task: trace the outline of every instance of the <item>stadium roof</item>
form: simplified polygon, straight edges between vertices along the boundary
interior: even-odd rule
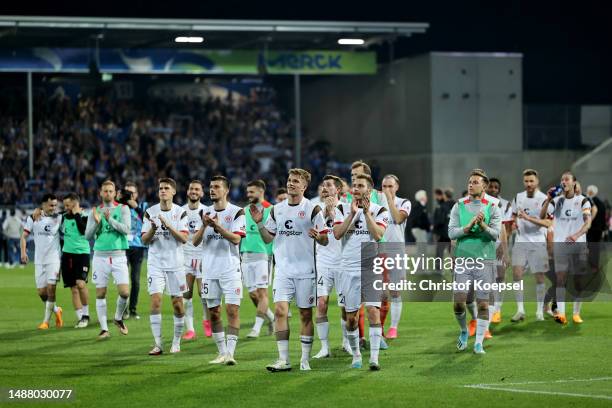
[[[87,17],[7,16],[0,16],[0,47],[11,48],[40,47],[90,47],[96,42],[103,48],[158,48],[180,46],[184,48],[237,49],[260,48],[265,46],[270,49],[302,50],[311,49],[355,49],[366,48],[400,38],[426,32],[429,27],[429,23],[383,22],[310,21],[276,20],[231,20]],[[174,39],[178,36],[200,36],[204,38],[203,43],[195,44],[186,43],[176,44]],[[365,40],[362,46],[338,45],[339,38],[356,38]]]

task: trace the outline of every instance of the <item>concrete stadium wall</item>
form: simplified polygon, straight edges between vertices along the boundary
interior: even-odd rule
[[[430,61],[428,55],[414,58],[400,60],[380,68],[378,75],[309,79],[302,87],[302,109],[305,131],[311,138],[329,141],[337,156],[344,161],[377,159],[384,173],[395,173],[402,181],[400,194],[406,194],[424,185],[431,186],[431,150],[430,67]],[[408,155],[421,153],[418,160],[407,160]],[[394,84],[390,84],[390,78],[394,78]]]
[[[359,158],[378,162],[383,173],[395,173],[402,181],[399,195],[412,199],[419,188],[431,193],[435,187],[452,187],[457,197],[466,187],[466,175],[472,168],[482,167],[491,175],[501,179],[503,196],[510,197],[522,190],[522,170],[528,167],[536,168],[540,172],[542,188],[556,183],[562,171],[571,167],[582,153],[570,151],[522,151],[522,76],[521,55],[446,53],[434,53],[427,55],[399,60],[379,68],[379,72],[376,76],[342,77],[309,79],[302,87],[302,107],[305,130],[311,138],[328,140],[338,157],[345,161],[352,161]],[[394,78],[395,84],[389,84],[390,78]]]

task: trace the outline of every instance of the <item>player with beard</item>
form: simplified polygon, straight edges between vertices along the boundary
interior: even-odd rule
[[[339,274],[338,262],[341,258],[342,247],[341,242],[333,236],[333,223],[335,216],[335,209],[339,202],[342,183],[339,177],[332,175],[325,175],[321,184],[320,197],[324,206],[324,217],[328,230],[328,245],[324,246],[316,244],[317,293],[317,304],[316,327],[318,336],[321,342],[321,350],[313,358],[317,359],[331,356],[328,339],[329,327],[328,314],[327,316],[329,297],[333,287],[338,294]],[[342,308],[341,323],[344,349],[352,354],[346,333],[346,312]],[[344,307],[339,301],[339,307]],[[340,295],[337,300],[340,301]]]
[[[254,325],[247,338],[257,338],[266,319],[268,320],[268,335],[273,333],[274,313],[269,309],[268,290],[270,275],[272,244],[265,244],[262,239],[247,207],[253,206],[263,213],[263,222],[267,222],[272,206],[264,198],[266,183],[262,180],[255,180],[247,183],[247,198],[250,206],[245,207],[246,231],[246,237],[241,240],[241,257],[244,285],[247,289],[251,299],[256,308],[256,316]]]
[[[187,214],[189,236],[187,241],[183,247],[184,259],[184,265],[188,290],[183,293],[183,299],[185,310],[185,333],[182,338],[185,340],[194,340],[196,336],[193,323],[193,293],[194,283],[197,283],[198,293],[201,294],[202,274],[202,248],[194,246],[192,241],[194,233],[201,228],[202,211],[207,207],[200,202],[204,196],[203,183],[199,180],[194,180],[190,182],[187,193],[187,202],[183,207]],[[203,306],[203,317],[202,324],[204,332],[207,337],[211,337],[212,333],[210,320],[208,316],[208,310],[205,299],[201,297],[201,302]]]
[[[388,211],[383,207],[377,204],[371,203],[369,198],[374,184],[371,176],[364,174],[354,175],[352,189],[353,199],[351,203],[342,203],[337,207],[334,223],[334,234],[335,238],[342,241],[342,249],[340,279],[340,296],[347,316],[347,333],[353,356],[351,368],[362,368],[362,360],[359,342],[358,313],[362,305],[362,257],[362,243],[378,243],[383,237],[388,224]],[[381,301],[365,301],[369,323],[370,351],[369,368],[374,371],[380,370],[378,358],[382,336],[382,327],[380,319],[380,313]]]
[[[534,275],[536,282],[536,298],[537,302],[536,315],[536,320],[540,321],[544,320],[545,277],[549,269],[548,253],[546,245],[546,238],[547,232],[546,221],[540,219],[539,213],[547,196],[539,190],[539,182],[537,170],[527,169],[522,172],[525,191],[518,193],[512,202],[512,210],[513,218],[516,223],[518,231],[512,253],[513,280],[517,282],[522,281],[524,272],[528,269]],[[522,290],[515,290],[518,311],[511,320],[515,322],[523,320],[525,316]],[[496,311],[497,321],[501,321],[501,303]]]
[[[122,335],[128,335],[128,330],[123,321],[123,315],[128,306],[129,288],[129,276],[126,251],[129,247],[128,238],[131,228],[131,214],[128,206],[115,201],[116,195],[115,183],[107,179],[101,184],[100,195],[103,201],[101,205],[92,209],[91,214],[88,218],[85,235],[88,240],[95,236],[92,278],[96,288],[96,309],[101,330],[97,338],[101,340],[110,338],[107,322],[107,310],[106,297],[108,284],[111,276],[116,284],[118,293],[114,322]]]
[[[62,224],[62,216],[56,213],[58,198],[53,194],[44,194],[41,200],[41,211],[36,221],[31,215],[26,220],[20,241],[21,257],[22,265],[29,261],[27,253],[27,238],[31,233],[34,237],[35,253],[35,279],[38,295],[45,304],[45,312],[43,322],[37,327],[41,330],[48,330],[51,313],[55,314],[56,328],[63,327],[62,308],[56,305],[56,286],[59,279],[61,255],[60,238],[60,228]]]
[[[213,337],[218,349],[218,356],[209,364],[217,364],[236,365],[234,357],[240,328],[239,311],[242,295],[242,287],[239,246],[242,238],[246,236],[245,218],[243,209],[229,202],[227,198],[230,190],[229,182],[226,177],[218,175],[212,177],[210,183],[210,197],[213,205],[208,207],[203,211],[202,226],[195,234],[193,238],[194,247],[202,244],[202,264],[203,270],[202,295],[206,300],[211,318]],[[226,338],[221,315],[221,307],[222,299],[224,300],[228,323],[227,334]]]
[[[556,278],[556,293],[557,311],[554,316],[555,321],[563,325],[567,324],[565,309],[566,286],[569,272],[574,275],[574,288],[575,294],[573,308],[573,323],[580,324],[584,322],[580,315],[581,307],[580,292],[582,288],[581,276],[584,271],[587,257],[586,236],[591,224],[591,205],[587,198],[580,194],[576,194],[576,177],[572,172],[567,171],[562,174],[560,182],[561,192],[556,195],[556,187],[549,188],[547,196],[540,213],[540,218],[547,221],[547,226],[553,224],[554,249],[553,253]]]

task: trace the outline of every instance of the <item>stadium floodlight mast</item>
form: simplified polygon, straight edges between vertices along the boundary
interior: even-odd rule
[[[178,36],[174,39],[176,43],[202,43],[204,40],[204,38],[199,36]]]

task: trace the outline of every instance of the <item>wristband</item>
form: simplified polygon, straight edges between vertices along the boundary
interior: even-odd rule
[[[261,222],[257,222],[257,224],[256,224],[259,230],[260,229],[264,228],[264,226],[263,222],[259,221]]]

